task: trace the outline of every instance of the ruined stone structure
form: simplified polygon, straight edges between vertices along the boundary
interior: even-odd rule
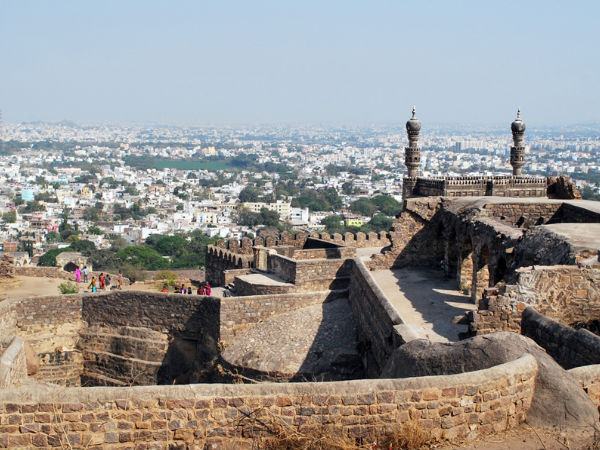
[[[525,125],[519,115],[513,124],[512,176],[427,179],[418,176],[420,124],[414,114],[407,124],[405,207],[388,232],[363,234],[288,234],[220,242],[206,249],[206,280],[225,289],[222,297],[123,291],[0,301],[0,448],[250,448],[258,437],[270,436],[269,420],[287,424],[295,432],[337,433],[365,444],[410,420],[437,439],[470,438],[515,427],[525,420],[540,426],[576,429],[578,433],[597,429],[600,400],[600,338],[583,328],[592,320],[600,321],[600,203],[578,200],[576,188],[565,178],[546,180],[522,176]],[[432,268],[470,296],[472,311],[457,319],[469,327],[459,342],[436,342],[409,320],[375,279],[374,269]],[[67,277],[67,272],[57,268],[16,268],[15,273]],[[67,253],[60,266],[78,263]]]
[[[438,177],[434,178],[417,176],[420,162],[420,149],[417,144],[421,125],[415,115],[415,109],[413,106],[413,115],[406,125],[409,145],[405,150],[405,163],[407,170],[407,175],[403,180],[403,198],[435,196],[454,197],[491,196],[514,197],[546,197],[550,180],[543,178],[522,176],[522,169],[525,163],[525,149],[523,142],[525,123],[520,116],[520,109],[517,113],[517,118],[511,125],[514,143],[511,149],[510,161],[513,168],[513,176],[498,176]]]

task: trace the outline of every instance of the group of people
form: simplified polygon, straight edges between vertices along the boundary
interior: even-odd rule
[[[210,296],[212,291],[210,284],[208,282],[200,285],[197,289],[195,294],[199,295],[203,295]],[[182,284],[181,287],[175,287],[174,293],[189,294],[193,294],[193,291],[191,285],[186,288],[185,284]],[[168,293],[168,285],[164,284],[160,292]]]
[[[105,290],[110,289],[111,282],[111,278],[110,274],[99,273],[98,280],[93,275],[90,283],[88,287],[92,292],[97,292],[98,289]],[[123,276],[121,271],[119,271],[118,280],[118,289],[122,289],[123,280]],[[79,269],[77,268],[75,274],[77,280],[77,272]],[[87,274],[85,274],[84,278],[87,282]],[[88,270],[85,267],[84,270]]]

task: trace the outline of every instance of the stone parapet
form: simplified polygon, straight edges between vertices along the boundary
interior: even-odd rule
[[[359,347],[363,356],[363,367],[369,377],[378,377],[394,349],[403,343],[400,332],[394,327],[404,323],[398,312],[372,277],[364,263],[357,257],[353,262],[352,275],[349,290],[349,299],[359,336]]]
[[[468,438],[513,427],[524,421],[531,404],[537,368],[535,357],[526,354],[517,360],[481,371],[452,375],[390,380],[364,380],[316,383],[264,383],[256,385],[209,385],[114,387],[88,389],[27,386],[18,390],[8,389],[0,390],[0,419],[4,425],[0,434],[0,444],[5,447],[29,449],[74,447],[117,449],[129,446],[166,448],[171,447],[214,448],[249,447],[257,437],[269,436],[265,422],[272,419],[288,424],[295,431],[339,433],[358,439],[384,433],[391,424],[400,424],[412,420],[434,437],[441,439]]]
[[[2,352],[0,356],[0,389],[4,389],[19,386],[24,382],[27,377],[27,366],[25,350],[25,342],[21,337],[15,336],[0,336],[0,344],[2,347]]]

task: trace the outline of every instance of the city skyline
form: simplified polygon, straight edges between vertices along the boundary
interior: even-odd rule
[[[600,63],[593,57],[600,33],[593,23],[600,9],[594,1],[567,5],[556,2],[534,2],[491,5],[468,2],[456,6],[439,2],[403,4],[378,3],[371,5],[335,2],[322,5],[312,2],[295,5],[260,2],[249,5],[239,2],[220,5],[180,2],[173,6],[158,2],[98,3],[61,2],[49,4],[35,1],[0,3],[0,45],[5,69],[0,87],[0,104],[5,122],[71,120],[77,123],[153,123],[177,125],[226,125],[274,123],[375,124],[404,124],[414,103],[421,121],[431,125],[469,123],[479,126],[501,127],[513,119],[518,106],[532,129],[536,127],[600,122],[600,90],[595,82]]]

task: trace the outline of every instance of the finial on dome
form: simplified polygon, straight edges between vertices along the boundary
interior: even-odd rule
[[[412,112],[412,118],[415,118],[416,110],[416,106],[413,105]]]
[[[517,119],[520,119],[520,115],[521,111],[520,112],[520,107],[518,107],[517,115]]]

